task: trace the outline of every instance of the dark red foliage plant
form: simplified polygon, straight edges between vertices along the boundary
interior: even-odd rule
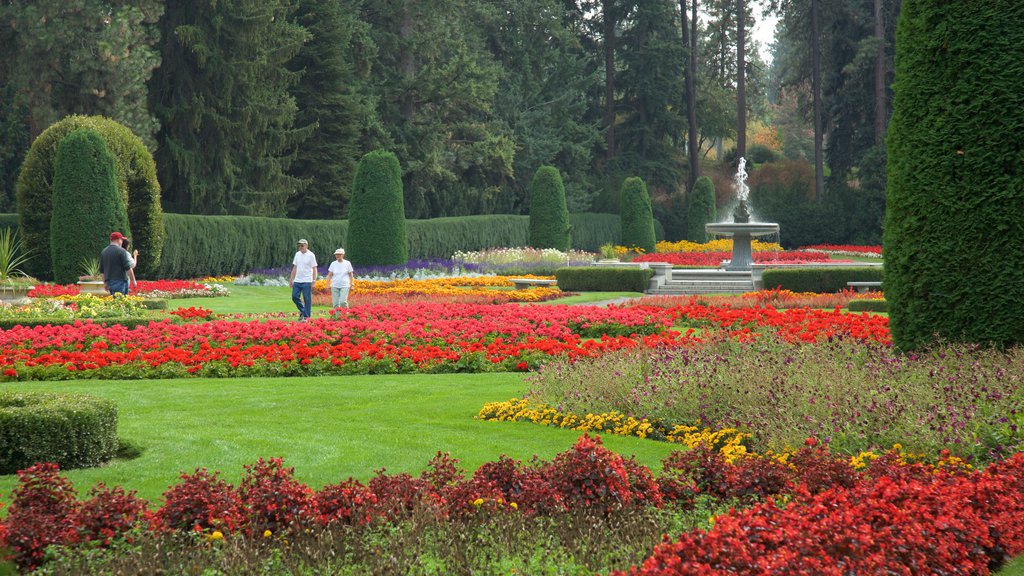
[[[608,512],[621,508],[631,502],[632,496],[630,489],[629,477],[621,456],[604,447],[599,436],[591,437],[585,433],[570,450],[557,454],[550,466],[547,477],[566,503],[572,508],[595,508]]]
[[[313,496],[317,514],[318,522],[324,526],[347,525],[365,525],[372,521],[374,512],[378,504],[377,496],[371,491],[369,487],[356,480],[351,478],[340,483],[325,486]]]
[[[77,514],[77,525],[81,541],[86,542],[98,542],[106,547],[115,539],[132,529],[148,518],[148,502],[136,496],[135,491],[127,492],[120,486],[109,488],[99,482],[91,489],[89,499],[82,502]]]
[[[31,569],[37,567],[43,558],[46,547],[55,544],[70,544],[76,541],[78,534],[76,527],[76,515],[79,505],[76,493],[70,481],[60,475],[57,463],[41,463],[17,472],[19,482],[12,493],[12,500],[6,520],[6,543],[13,552],[15,562],[23,569]]]
[[[162,529],[181,530],[189,530],[201,532],[218,530],[224,533],[233,532],[243,526],[246,516],[239,495],[234,487],[219,477],[219,472],[210,473],[205,469],[198,469],[192,474],[181,474],[179,482],[164,493],[165,503],[157,511],[154,519],[155,527]]]
[[[312,490],[304,484],[294,479],[294,468],[284,467],[282,458],[259,459],[255,464],[243,466],[245,470],[238,491],[247,516],[247,528],[251,534],[262,534],[267,530],[274,534],[297,528],[313,518],[314,503]]]

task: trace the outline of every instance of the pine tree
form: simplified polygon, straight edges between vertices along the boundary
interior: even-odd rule
[[[53,184],[53,206],[50,230],[50,251],[55,282],[63,284],[75,282],[82,271],[83,262],[98,258],[100,252],[108,243],[109,234],[114,230],[129,234],[125,204],[118,191],[114,156],[109,151],[101,135],[93,129],[81,128],[72,132],[61,140],[56,154]]]
[[[571,247],[571,227],[569,223],[564,186],[559,171],[554,166],[543,166],[536,171],[531,185],[529,211],[529,243],[532,248],[552,248],[565,251]]]
[[[400,165],[396,156],[388,151],[378,150],[366,154],[360,161],[354,178],[347,237],[347,255],[355,265],[399,265],[408,262],[408,245]]]
[[[622,187],[620,204],[621,208],[621,241],[623,246],[642,249],[646,254],[655,252],[656,237],[650,197],[644,182],[640,177],[630,177],[625,180]]]
[[[1024,300],[1024,223],[1019,209],[1024,205],[1024,172],[1021,168],[1020,126],[1024,126],[1024,92],[1020,88],[1020,65],[1024,58],[1024,3],[973,0],[951,3],[938,0],[904,0],[898,24],[895,97],[888,137],[888,188],[884,238],[885,290],[894,344],[905,350],[926,347],[936,339],[1008,346],[1024,342],[1024,324],[1021,320],[1021,304]]]
[[[311,34],[311,38],[288,65],[289,69],[302,75],[292,90],[298,109],[296,124],[301,126],[315,125],[316,129],[312,136],[302,144],[302,150],[287,172],[306,183],[302,191],[288,199],[288,213],[291,218],[332,219],[345,217],[358,158],[361,154],[361,142],[364,129],[374,122],[375,109],[361,92],[364,79],[358,76],[353,56],[360,40],[368,33],[365,25],[356,18],[358,2],[343,2],[339,0],[300,0],[295,20]]]
[[[716,214],[715,193],[713,182],[708,176],[699,177],[687,200],[687,239],[693,242],[704,243],[708,241],[705,224],[715,222],[717,218]]]
[[[298,72],[289,71],[286,65],[298,52],[310,35],[293,21],[297,0],[168,0],[161,28],[163,34],[162,63],[151,81],[151,103],[162,125],[158,137],[157,162],[166,205],[174,210],[200,214],[232,214],[284,216],[288,197],[300,190],[302,181],[286,173],[302,141],[309,137],[315,126],[296,127],[297,108],[294,97],[287,92],[298,80]]]

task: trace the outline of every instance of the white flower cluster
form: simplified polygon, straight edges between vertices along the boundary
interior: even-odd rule
[[[265,286],[286,287],[289,283],[288,278],[284,276],[271,277],[257,274],[258,275],[245,275],[236,279],[233,283],[240,286]]]
[[[555,249],[540,249],[525,247],[527,248],[495,248],[481,251],[469,252],[458,251],[452,257],[454,261],[478,264],[489,264],[494,265],[539,263],[557,265],[571,261],[592,261],[596,259],[596,255],[588,252],[573,250],[565,252]]]

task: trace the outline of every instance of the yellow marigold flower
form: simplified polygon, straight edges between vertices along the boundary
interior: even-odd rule
[[[518,508],[518,506],[516,502],[511,502],[510,505],[511,508],[517,510]]]
[[[473,505],[478,507],[483,505],[485,501],[483,498],[478,498],[472,502]]]
[[[268,538],[272,536],[272,531],[268,529],[264,531],[263,536],[264,538]]]
[[[224,536],[222,532],[218,530],[215,530],[207,537],[208,541],[212,541],[219,540],[223,539]]]

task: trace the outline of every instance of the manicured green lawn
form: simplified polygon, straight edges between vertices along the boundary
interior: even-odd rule
[[[350,376],[310,378],[200,379],[117,381],[32,382],[0,385],[0,390],[56,390],[89,394],[114,399],[119,407],[119,436],[146,449],[134,460],[117,460],[104,467],[67,472],[81,494],[96,481],[136,489],[144,498],[157,499],[181,472],[203,467],[219,470],[233,483],[239,479],[244,464],[250,464],[260,457],[283,457],[300,479],[316,487],[352,476],[365,481],[379,469],[417,474],[439,450],[450,452],[469,471],[504,454],[526,461],[535,454],[546,460],[571,446],[580,433],[526,423],[485,422],[473,419],[484,402],[506,400],[525,392],[522,373],[492,374]],[[631,438],[604,436],[606,446],[624,455],[635,454],[641,463],[660,471],[659,461],[674,449],[667,443]],[[9,502],[9,493],[17,477],[0,475],[0,501]]]

